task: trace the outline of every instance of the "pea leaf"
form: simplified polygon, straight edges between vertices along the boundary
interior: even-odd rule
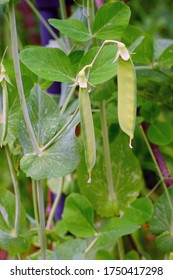
[[[147,132],[148,139],[153,143],[157,145],[167,145],[172,142],[173,138],[173,134],[172,127],[169,123],[165,122],[163,122],[155,121],[149,128]]]
[[[94,37],[105,40],[108,39],[108,40],[113,39],[120,37],[127,26],[129,21],[130,15],[130,8],[123,3],[117,2],[115,3],[109,3],[104,5],[97,11],[93,25],[93,37]]]
[[[14,233],[15,211],[15,196],[10,192],[2,188],[0,190],[0,247],[7,251],[11,256],[16,255],[23,252],[27,249],[29,242],[30,235],[26,229],[26,214],[24,209],[21,205],[21,212],[20,221],[19,234],[17,237]]]
[[[87,185],[87,173],[84,160],[81,160],[77,171],[78,179],[78,183],[81,193],[87,197],[91,203],[98,214],[103,217],[110,217],[120,213],[124,211],[127,206],[137,197],[142,186],[141,170],[138,162],[128,145],[128,141],[125,135],[121,133],[111,145],[110,148],[112,168],[113,178],[113,190],[110,192],[106,177],[105,165],[103,156],[101,154],[97,154],[97,163],[93,169],[92,176],[92,183]]]
[[[36,47],[31,47],[33,48],[28,48],[23,50],[20,54],[20,58],[23,64],[27,66],[31,71],[40,77],[50,81],[69,82],[73,81],[74,77],[74,73],[73,73],[69,58],[67,56],[62,50],[56,48]]]
[[[159,58],[162,54],[169,46],[173,45],[173,40],[169,39],[155,39],[154,44],[154,49],[155,59],[159,59]]]
[[[64,20],[54,19],[49,19],[49,23],[54,27],[69,37],[75,40],[80,42],[84,42],[90,40],[92,37],[88,30],[82,21],[77,19],[68,19]]]
[[[155,103],[151,101],[149,101],[145,102],[141,107],[141,110],[140,110],[142,118],[143,116],[144,118],[147,122],[151,122],[155,121],[158,116],[159,116],[160,112],[160,108]]]
[[[11,0],[0,0],[0,4],[2,4],[2,5],[7,3]]]
[[[78,115],[73,122],[66,131],[63,136],[59,139],[47,149],[38,156],[33,150],[26,127],[23,119],[20,123],[19,138],[20,142],[23,148],[25,154],[22,158],[20,162],[21,169],[29,176],[36,180],[47,178],[51,178],[63,176],[68,174],[75,170],[79,161],[80,153],[80,148],[78,140],[75,135],[75,126],[79,119]],[[32,125],[38,142],[41,147],[48,142],[62,126],[59,116],[58,109],[56,102],[49,96],[42,92],[38,86],[35,86],[31,92],[30,98],[28,102],[28,110]]]
[[[64,176],[72,172],[76,169],[80,159],[80,148],[79,143],[75,135],[75,129],[73,128],[64,135],[51,146],[39,155],[37,155],[33,152],[26,153],[21,159],[20,164],[21,169],[25,172],[27,177],[30,177],[36,180],[47,179]]]
[[[95,235],[96,231],[94,227],[94,212],[92,207],[89,201],[84,197],[82,195],[73,193],[68,197],[67,198],[65,202],[65,206],[63,214],[63,220],[66,224],[67,228],[70,232],[78,237],[90,237]]]
[[[157,248],[159,248],[162,252],[167,253],[169,253],[173,251],[173,235],[169,232],[165,232],[161,234],[156,238],[156,244]]]
[[[158,61],[160,67],[163,68],[171,68],[169,67],[173,66],[173,45],[170,45],[161,55]]]
[[[170,232],[171,227],[173,222],[172,219],[172,211],[170,205],[168,201],[167,195],[164,192],[156,201],[154,204],[154,213],[152,219],[151,218],[150,223],[151,231],[155,234],[160,234],[164,232]],[[168,191],[171,203],[173,204],[173,185],[172,187],[168,189]]]
[[[146,222],[147,221],[149,221],[152,216],[153,212],[154,211],[152,202],[147,198],[145,197],[141,198],[139,198],[133,202],[130,206],[125,209],[125,212],[123,217],[128,220],[135,224],[139,224],[140,225]]]
[[[86,241],[81,239],[73,239],[75,240],[70,240],[66,242],[61,244],[58,246],[57,251],[58,254],[62,260],[80,260],[85,259],[85,252],[87,245],[86,246]]]
[[[91,84],[96,85],[101,84],[109,80],[117,74],[117,63],[113,63],[117,50],[117,47],[113,45],[109,46],[105,46],[100,54],[96,60],[91,70],[91,74],[89,80]],[[91,63],[99,49],[100,48],[97,47],[90,49],[83,57],[80,62],[79,69],[79,71],[86,65]]]

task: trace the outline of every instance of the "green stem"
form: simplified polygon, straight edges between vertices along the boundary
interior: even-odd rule
[[[5,148],[7,158],[10,171],[11,176],[14,189],[15,195],[15,201],[16,199],[15,208],[16,208],[15,213],[15,219],[14,230],[15,236],[18,236],[19,232],[20,218],[20,195],[18,183],[17,181],[15,172],[12,161],[9,148],[6,145]]]
[[[37,188],[37,196],[38,200],[39,218],[39,233],[40,237],[41,251],[41,260],[45,260],[46,258],[46,243],[45,226],[45,219],[44,206],[44,202],[43,189],[41,180],[36,182]]]
[[[27,0],[25,0],[25,1],[35,14],[38,18],[40,21],[45,27],[49,32],[55,40],[58,40],[58,36],[56,34],[50,26],[46,21],[41,15],[32,3],[31,1]]]
[[[88,29],[90,34],[92,34],[92,27],[94,20],[94,1],[92,0],[87,0],[87,15]]]
[[[33,201],[34,211],[34,215],[36,222],[37,227],[39,230],[39,220],[38,209],[37,200],[38,202],[37,195],[36,187],[36,183],[33,179],[32,181],[32,191]]]
[[[15,74],[16,78],[16,82],[19,96],[21,104],[21,107],[23,112],[24,118],[27,128],[33,147],[38,155],[40,152],[40,150],[34,133],[30,120],[26,103],[22,81],[20,66],[19,59],[18,51],[17,32],[16,24],[15,13],[14,1],[12,0],[11,0],[9,4],[9,8],[10,8],[9,12],[10,22],[11,44],[12,49],[12,53],[14,65]]]
[[[60,129],[57,133],[46,145],[39,149],[41,149],[41,152],[45,151],[48,148],[54,143],[54,141],[61,137],[64,132],[72,122],[74,120],[78,113],[79,109],[78,106],[68,122]]]
[[[143,137],[148,149],[154,163],[160,178],[163,185],[164,190],[168,201],[168,203],[170,207],[172,214],[173,212],[173,207],[169,194],[167,187],[165,183],[164,177],[163,177],[159,167],[156,160],[152,150],[150,146],[149,142],[141,125],[140,124],[140,129]]]
[[[67,18],[67,13],[65,0],[59,0],[60,10],[61,15],[61,19],[64,20]],[[65,35],[64,37],[66,45],[67,45],[68,49],[70,49],[70,43],[69,38]]]
[[[67,18],[67,13],[65,0],[59,0],[60,10],[61,15],[61,19],[63,19],[63,20]]]
[[[8,123],[8,96],[7,85],[5,80],[2,81],[3,98],[3,110],[2,119],[3,123],[2,134],[2,143],[4,140],[6,135]]]
[[[98,240],[98,236],[95,238],[94,238],[87,248],[86,247],[85,254],[86,254],[91,250],[97,241]]]
[[[153,66],[135,66],[135,70],[138,71],[149,70],[153,69]]]
[[[63,183],[63,177],[61,177],[61,179],[60,183],[58,187],[59,187],[57,192],[56,197],[51,208],[49,216],[47,222],[46,229],[49,229],[51,225],[56,209],[60,199],[62,193]]]
[[[119,256],[120,260],[124,260],[125,259],[124,248],[124,247],[123,243],[122,238],[119,238],[117,242]]]
[[[62,116],[63,115],[65,111],[72,96],[75,90],[76,86],[72,86],[72,87],[68,94],[62,107],[60,111],[60,116]]]
[[[110,149],[109,144],[108,133],[106,117],[106,102],[103,100],[101,104],[101,120],[102,130],[103,144],[105,160],[106,168],[106,174],[108,186],[109,195],[109,199],[113,201],[115,198],[114,186],[113,181],[113,177],[111,164]]]

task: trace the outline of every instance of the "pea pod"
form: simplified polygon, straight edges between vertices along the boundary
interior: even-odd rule
[[[136,120],[136,76],[133,63],[130,57],[127,61],[124,61],[120,56],[118,59],[118,118],[121,129],[130,137],[130,141],[129,146],[132,148],[131,142],[134,137],[134,132]]]
[[[80,86],[79,91],[79,106],[81,121],[81,125],[83,141],[84,145],[85,155],[85,159],[89,178],[88,179],[88,183],[91,183],[91,171],[95,164],[96,158],[96,150],[95,137],[93,121],[90,100],[88,90],[87,88],[81,88]]]

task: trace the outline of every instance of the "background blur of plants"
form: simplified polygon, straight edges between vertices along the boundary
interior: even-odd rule
[[[173,18],[173,2],[170,0],[130,0],[124,2],[131,8],[131,15],[130,24],[123,35],[122,41],[129,47],[137,37],[144,35],[146,40],[142,46],[139,45],[133,58],[136,66],[145,65],[150,65],[155,62],[165,48],[173,44],[173,30],[172,26]],[[155,70],[137,71],[138,87],[138,103],[140,114],[137,119],[139,125],[143,121],[151,125],[155,121],[167,123],[169,128],[165,127],[165,132],[170,129],[172,140],[165,144],[159,142],[158,135],[151,132],[151,143],[154,135],[153,144],[157,144],[164,158],[171,177],[173,177],[173,85],[172,81],[173,77],[173,50],[167,62],[163,62],[166,66],[163,72],[159,69]],[[171,239],[170,243],[167,247],[171,246],[172,250],[164,252],[163,245],[156,246],[155,241],[158,229],[151,233],[148,224],[144,224],[140,230],[129,240],[127,235],[123,241],[129,254],[125,255],[127,259],[140,258],[143,251],[143,257],[150,259],[163,259],[164,255],[173,251],[173,240]],[[25,1],[21,1],[17,6],[16,11],[19,47],[21,51],[27,45],[41,45],[39,25],[39,20],[27,5]],[[141,192],[142,196],[147,195],[157,184],[159,180],[155,170],[155,166],[145,143],[140,136],[140,131],[136,129],[134,145],[134,153],[139,161],[141,166],[143,177],[143,187]],[[22,203],[30,220],[34,217],[32,198],[32,188],[30,179],[25,177],[25,175],[22,171],[18,172],[19,166],[15,165],[15,169],[18,175]],[[6,7],[0,5],[0,59],[4,51],[10,40],[9,25],[7,15],[4,11]],[[13,191],[9,169],[4,149],[0,149],[0,189],[3,188]],[[110,143],[113,142],[119,131],[118,125],[114,118],[114,108],[110,100],[108,105],[107,118],[109,129],[109,137]],[[68,194],[73,192],[78,193],[80,189],[78,185],[81,179],[79,168],[77,176],[75,172],[72,180],[67,185],[67,189],[64,189],[64,193]],[[107,248],[104,250],[99,249],[96,253],[95,258],[100,259],[120,258]],[[43,182],[45,203],[48,213],[50,205],[50,196],[47,192],[46,180]],[[158,184],[156,191],[152,192],[150,197],[152,201],[155,201],[163,191],[162,187]],[[99,92],[95,91],[94,97],[91,97],[94,107],[97,108],[99,101]],[[100,124],[95,114],[94,119],[96,126],[96,135],[99,135]],[[59,239],[64,238],[63,225],[60,231]],[[10,48],[8,47],[6,57],[11,58]],[[72,7],[72,11],[76,11],[77,5],[74,3]],[[50,234],[50,239],[54,240],[54,236]],[[173,192],[171,192],[171,199],[173,202]],[[116,2],[107,0],[105,3]],[[96,218],[99,225],[100,217]],[[60,228],[57,225],[56,234]],[[57,102],[60,97],[55,97]],[[164,133],[162,129],[161,139]],[[37,239],[35,243],[37,248]],[[75,1],[77,3],[82,1]],[[153,51],[153,44],[155,47]],[[67,240],[71,238],[68,236]]]

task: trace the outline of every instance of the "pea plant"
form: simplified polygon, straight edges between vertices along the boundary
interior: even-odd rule
[[[65,17],[65,2],[60,0],[60,9],[61,19],[50,18],[48,23],[60,33],[59,37],[50,29],[55,39],[47,47],[35,46],[19,46],[19,37],[16,26],[16,5],[21,1],[7,0],[0,0],[4,18],[8,21],[9,37],[1,55],[0,70],[0,163],[1,167],[0,178],[0,248],[6,251],[9,259],[173,259],[173,180],[173,130],[172,126],[173,92],[172,86],[173,40],[154,37],[130,22],[132,7],[122,1],[110,1],[97,9],[93,0],[75,2],[73,12],[70,18]],[[61,83],[61,94],[54,95],[46,92],[54,81]],[[65,196],[61,219],[56,219],[56,210],[61,200]],[[35,13],[41,17],[32,2],[26,0]]]

